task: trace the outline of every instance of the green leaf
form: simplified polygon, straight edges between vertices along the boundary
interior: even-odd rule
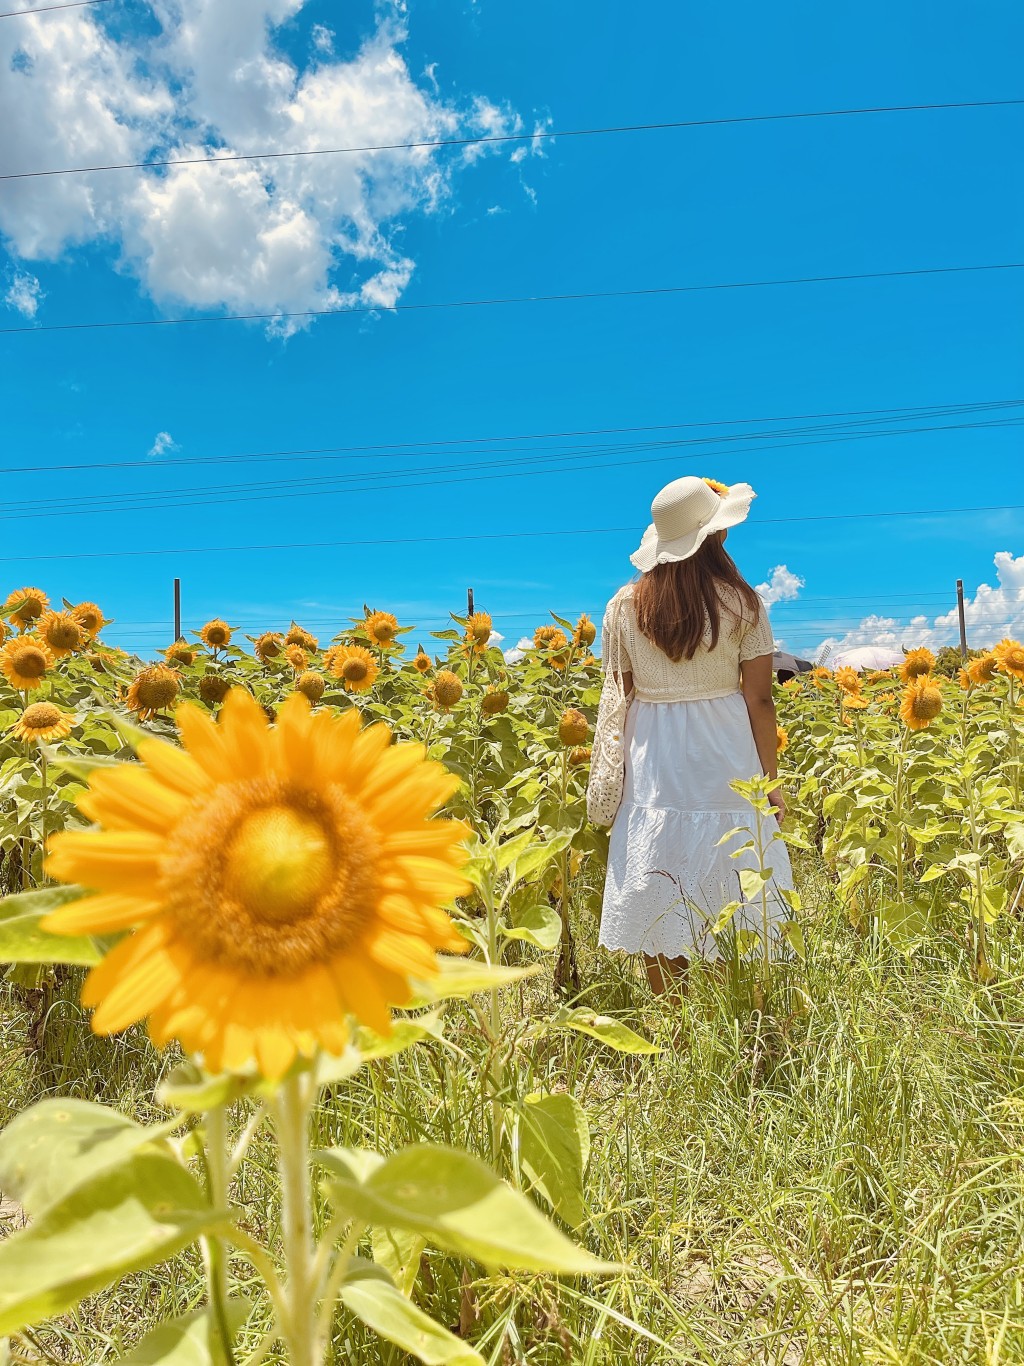
[[[527,941],[544,950],[551,950],[558,944],[561,936],[561,920],[557,911],[549,905],[537,904],[526,908],[516,916],[516,922],[512,927],[500,922],[498,929],[508,939]]]
[[[494,855],[494,865],[497,871],[501,872],[508,868],[516,859],[528,849],[532,841],[538,838],[536,828],[530,828],[498,845]]]
[[[544,869],[557,855],[570,845],[573,835],[571,831],[560,831],[544,841],[536,841],[532,847],[516,860],[513,870],[513,878],[518,881],[528,880]]]
[[[425,1039],[443,1040],[442,1018],[440,1012],[434,1011],[415,1018],[401,1018],[394,1021],[390,1035],[381,1037],[368,1028],[361,1026],[356,1037],[355,1045],[363,1062],[393,1056],[410,1048]]]
[[[539,1030],[549,1027],[570,1029],[590,1036],[619,1052],[630,1054],[656,1054],[662,1051],[659,1046],[641,1037],[618,1019],[597,1014],[584,1008],[569,1009],[562,1007],[551,1020],[539,1026]]]
[[[329,1194],[335,1208],[370,1224],[416,1232],[443,1249],[478,1261],[491,1269],[507,1268],[568,1274],[608,1272],[620,1269],[598,1260],[563,1236],[528,1199],[497,1178],[480,1160],[461,1150],[425,1144],[405,1148],[387,1159],[362,1181],[353,1179],[351,1161],[346,1154],[337,1162],[333,1151],[320,1154],[318,1159],[333,1172]]]
[[[432,1004],[448,999],[462,999],[480,992],[503,987],[535,975],[542,970],[539,964],[524,968],[490,965],[478,959],[439,957],[439,975],[430,981],[413,980],[414,1000],[408,1003],[410,1008]]]
[[[204,1309],[163,1323],[151,1332],[126,1356],[116,1358],[117,1366],[218,1366],[219,1359],[210,1352],[209,1347],[212,1335],[217,1332],[211,1311]],[[246,1321],[251,1311],[251,1305],[244,1299],[230,1298],[225,1305],[225,1315],[230,1333],[234,1336]]]
[[[206,1074],[195,1063],[187,1062],[174,1068],[168,1076],[157,1088],[156,1097],[159,1103],[185,1113],[201,1113],[219,1106],[232,1104],[246,1096],[254,1095],[271,1096],[277,1088],[257,1074]]]
[[[750,901],[761,896],[762,889],[772,876],[772,870],[769,868],[745,869],[738,870],[738,875],[743,901]]]
[[[41,928],[40,921],[58,907],[83,897],[85,890],[78,886],[48,887],[0,899],[0,962],[29,963],[59,963],[91,967],[101,961],[103,954],[93,939],[85,936],[67,936],[51,934]]]
[[[731,829],[723,835],[716,842],[715,848],[723,845],[732,839],[740,835],[750,836],[751,832],[749,827],[742,827],[738,826]]]
[[[346,1309],[380,1336],[430,1366],[484,1366],[483,1358],[468,1344],[448,1331],[404,1296],[394,1285],[377,1275],[358,1271],[350,1274],[340,1289],[339,1297]]]
[[[590,1134],[587,1116],[578,1101],[566,1092],[548,1095],[533,1094],[526,1096],[519,1112],[519,1152],[521,1165],[535,1188],[561,1217],[574,1226],[580,1225],[586,1217],[583,1180],[590,1151]]]
[[[230,1212],[212,1210],[196,1180],[173,1159],[149,1150],[130,1154],[115,1168],[84,1182],[25,1229],[0,1242],[0,1334],[9,1334],[71,1309],[86,1295],[104,1288],[131,1271],[144,1269],[175,1254],[206,1232],[230,1222]]]
[[[411,1295],[420,1269],[421,1257],[427,1241],[422,1235],[397,1229],[375,1228],[371,1232],[371,1245],[374,1262],[384,1268],[401,1292],[407,1296]]]
[[[725,932],[729,927],[736,912],[742,908],[743,902],[734,900],[725,904],[721,909],[711,928],[713,933],[717,935]]]

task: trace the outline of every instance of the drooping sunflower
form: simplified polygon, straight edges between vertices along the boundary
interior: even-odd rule
[[[420,645],[415,656],[412,661],[413,668],[422,674],[428,673],[433,666],[430,657],[423,649],[422,645]]]
[[[571,767],[577,767],[582,766],[590,762],[592,754],[592,748],[587,746],[585,747],[578,747],[571,750],[568,756],[568,762]]]
[[[41,701],[28,705],[16,723],[9,729],[9,733],[17,740],[39,743],[65,738],[70,733],[75,719],[51,702]]]
[[[578,709],[570,708],[565,710],[560,720],[558,728],[558,737],[561,744],[565,747],[569,748],[581,746],[589,736],[590,728],[586,717]]]
[[[201,699],[209,705],[214,705],[223,701],[231,687],[230,681],[218,674],[208,673],[199,678],[199,694]]]
[[[128,709],[138,714],[140,720],[147,720],[170,708],[177,699],[179,691],[179,676],[175,671],[163,665],[152,665],[139,671],[129,687],[126,704]]]
[[[486,612],[478,611],[468,617],[466,629],[467,635],[479,647],[486,648],[492,632],[493,624],[491,616]]]
[[[808,672],[807,676],[814,686],[819,689],[823,688],[826,681],[833,677],[832,671],[825,667],[818,666],[812,669]]]
[[[337,646],[332,663],[332,673],[342,681],[347,691],[358,692],[369,690],[373,685],[380,671],[378,665],[371,652],[363,646]]]
[[[597,627],[587,614],[583,612],[578,619],[574,628],[573,641],[577,646],[588,647],[594,643],[597,633]]]
[[[326,681],[320,673],[312,670],[307,670],[300,673],[295,680],[295,689],[314,704],[318,703],[322,697],[326,686]]]
[[[872,684],[884,682],[891,683],[893,678],[893,674],[891,670],[875,670],[867,673],[864,679],[865,683]]]
[[[448,711],[457,705],[463,694],[463,684],[456,674],[448,670],[442,670],[437,673],[432,688],[432,696],[436,706],[441,710]]]
[[[80,883],[92,892],[46,917],[48,931],[76,935],[131,931],[89,975],[82,994],[97,1034],[113,1034],[145,1018],[158,1047],[175,1038],[213,1071],[244,1069],[254,1061],[269,1079],[281,1078],[298,1055],[342,1051],[349,1039],[348,1014],[384,1034],[390,1029],[390,1008],[412,998],[411,979],[432,979],[438,972],[437,950],[464,951],[466,944],[440,906],[471,889],[463,875],[465,827],[452,819],[431,818],[457,788],[459,781],[415,744],[391,744],[391,731],[383,724],[360,730],[358,712],[313,711],[298,693],[284,701],[273,731],[253,697],[237,688],[227,698],[219,725],[188,703],[177,712],[185,750],[151,738],[139,745],[140,763],[98,771],[78,805],[101,829],[60,833],[51,840],[46,872],[62,882]]]
[[[165,663],[170,666],[177,665],[188,667],[194,663],[196,656],[195,650],[185,641],[177,641],[167,648],[164,652]]]
[[[788,747],[790,742],[787,730],[781,726],[777,725],[777,753],[783,753]]]
[[[1024,644],[1015,640],[1005,638],[994,647],[992,654],[996,657],[1000,671],[1024,681]]]
[[[990,652],[968,661],[965,670],[971,683],[975,685],[981,685],[992,681],[996,674],[999,664],[999,658],[994,652]]]
[[[72,614],[83,630],[93,640],[108,622],[99,606],[91,602],[82,602],[71,608]]]
[[[548,649],[560,641],[564,643],[566,639],[563,632],[557,627],[553,625],[542,625],[535,629],[533,640],[535,649]]]
[[[860,693],[862,685],[861,677],[858,671],[848,666],[843,666],[836,670],[833,676],[835,681],[844,693],[855,695]]]
[[[910,681],[904,691],[899,712],[901,718],[912,731],[924,729],[941,713],[943,704],[941,689],[926,676],[917,676]]]
[[[859,693],[852,693],[844,692],[842,699],[842,711],[861,710],[867,709],[870,705],[870,700]]]
[[[24,631],[31,627],[32,623],[42,615],[49,605],[49,598],[43,591],[37,588],[27,587],[10,593],[5,601],[4,606],[8,608],[16,606],[16,610],[10,614],[9,620],[17,626],[20,631]]]
[[[41,687],[48,669],[55,662],[52,653],[45,643],[31,636],[25,635],[10,639],[0,647],[0,668],[11,687],[23,691],[30,691]]]
[[[65,657],[84,649],[88,639],[82,627],[71,612],[48,610],[42,614],[37,623],[37,634],[47,645],[55,658]]]
[[[919,647],[906,652],[904,660],[898,669],[899,676],[904,683],[909,683],[915,679],[930,674],[934,668],[936,661],[934,653],[926,647]]]
[[[284,639],[280,633],[267,631],[260,634],[253,643],[254,653],[259,662],[265,663],[278,657],[284,648]]]
[[[295,673],[303,673],[308,667],[308,654],[299,644],[285,645],[285,658]]]
[[[481,708],[483,715],[490,717],[504,713],[508,708],[510,700],[509,693],[503,688],[490,687],[484,694],[481,700]]]
[[[217,649],[227,646],[231,640],[233,629],[227,623],[220,619],[213,619],[206,623],[199,633],[201,639],[208,648]]]
[[[313,635],[292,621],[291,627],[285,637],[285,645],[298,645],[309,654],[315,653],[318,648],[318,638]]]
[[[704,477],[703,480],[712,490],[721,496],[723,496],[729,492],[729,486],[719,481],[712,478]]]
[[[363,628],[370,639],[380,646],[389,646],[395,639],[398,629],[398,620],[393,614],[383,611],[373,611],[368,613],[363,623]]]

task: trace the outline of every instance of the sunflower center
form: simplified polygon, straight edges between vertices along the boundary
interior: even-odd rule
[[[22,677],[35,679],[43,676],[46,671],[46,657],[41,650],[30,647],[18,652],[13,661],[15,669]]]
[[[314,816],[279,805],[246,817],[229,845],[225,859],[225,876],[256,919],[269,923],[287,923],[308,913],[330,877],[332,859],[324,828]]]
[[[72,622],[59,622],[53,624],[48,633],[49,644],[58,649],[77,649],[81,644],[81,630],[77,624]]]
[[[915,718],[919,720],[932,720],[939,714],[942,708],[941,694],[936,689],[929,689],[921,692],[913,701],[912,708]]]
[[[366,663],[362,660],[358,658],[349,658],[343,665],[342,672],[345,679],[351,682],[359,682],[365,679],[368,671]]]
[[[54,704],[46,702],[40,702],[29,705],[23,714],[22,721],[24,725],[33,729],[47,729],[57,724],[61,718],[61,712]]]

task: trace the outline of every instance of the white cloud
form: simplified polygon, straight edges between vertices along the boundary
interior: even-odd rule
[[[10,284],[3,298],[5,303],[30,320],[36,316],[39,304],[43,296],[38,279],[27,272],[15,271],[12,276]]]
[[[985,648],[1005,637],[1024,638],[1024,555],[1015,558],[1009,551],[999,551],[994,555],[997,583],[995,587],[982,583],[973,597],[965,598],[965,616],[968,644],[971,648]],[[833,653],[856,646],[872,644],[895,649],[925,646],[935,649],[959,643],[958,613],[955,608],[932,619],[922,614],[905,621],[880,615],[870,615],[842,637],[828,637],[820,648],[830,647]]]
[[[492,630],[488,640],[488,647],[491,648],[499,646],[505,637],[502,633]]]
[[[156,37],[111,37],[88,10],[25,16],[19,25],[0,26],[0,126],[5,129],[10,171],[156,159],[209,158],[237,153],[420,142],[521,129],[518,113],[479,94],[458,103],[441,98],[431,67],[416,81],[401,51],[406,38],[400,3],[379,5],[375,26],[356,53],[335,59],[329,29],[315,24],[310,33],[315,56],[305,68],[296,67],[274,43],[274,28],[299,16],[308,0],[252,0],[230,7],[221,0],[150,0],[163,32]],[[152,298],[160,304],[259,312],[316,310],[353,302],[391,306],[408,286],[415,264],[399,246],[403,224],[411,214],[431,213],[451,197],[459,170],[486,152],[510,153],[501,145],[448,152],[428,148],[165,168],[161,171],[68,176],[9,182],[0,206],[0,231],[12,255],[24,261],[57,258],[79,244],[112,243]]]
[[[797,599],[800,591],[805,585],[805,580],[790,571],[786,565],[778,565],[771,570],[768,581],[757,585],[755,589],[767,607],[781,601],[791,601]]]
[[[151,457],[160,457],[170,452],[174,452],[180,449],[169,433],[165,431],[159,431],[156,436],[153,444],[147,454]]]
[[[506,662],[511,664],[519,662],[524,656],[526,651],[533,648],[533,641],[531,636],[524,636],[520,638],[515,647],[504,651],[504,657]]]

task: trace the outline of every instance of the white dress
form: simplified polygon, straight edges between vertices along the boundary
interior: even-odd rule
[[[604,668],[633,674],[635,694],[627,713],[625,729],[625,782],[622,802],[612,827],[599,942],[609,950],[714,960],[726,946],[710,929],[727,903],[741,901],[729,931],[748,930],[763,938],[762,898],[743,902],[738,870],[759,866],[755,850],[730,858],[759,828],[766,850],[770,953],[779,951],[778,926],[793,915],[779,891],[792,888],[791,864],[774,816],[760,817],[750,803],[732,790],[729,782],[762,774],[740,683],[739,662],[772,653],[772,634],[763,609],[756,622],[743,621],[737,601],[727,598],[723,603],[720,638],[713,652],[706,643],[691,660],[674,663],[638,630],[627,585],[618,637],[609,632],[610,603],[606,613],[602,651]],[[738,827],[743,831],[719,845],[721,838]]]

